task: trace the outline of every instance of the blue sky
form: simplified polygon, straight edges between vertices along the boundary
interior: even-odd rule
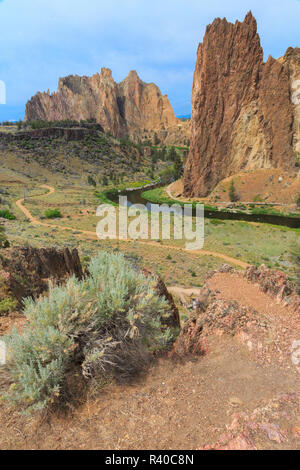
[[[242,20],[250,8],[258,21],[258,27],[266,58],[270,53],[276,58],[283,55],[288,46],[300,46],[300,2],[296,0],[208,0],[102,0],[0,0],[1,35],[0,56],[0,79],[7,84],[7,105],[0,105],[0,120],[22,118],[26,101],[39,90],[56,90],[58,77],[70,74],[91,75],[104,66],[112,69],[115,80],[121,81],[131,69],[136,69],[142,80],[158,84],[163,93],[167,93],[177,115],[189,114],[191,87],[197,47],[202,40],[206,25],[216,17],[227,17],[229,21]]]

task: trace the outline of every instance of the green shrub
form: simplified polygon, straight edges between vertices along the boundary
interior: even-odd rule
[[[236,190],[234,180],[231,180],[231,182],[229,190],[229,198],[231,202],[236,202],[238,200],[238,196]]]
[[[16,309],[18,303],[17,300],[16,300],[11,297],[8,297],[1,300],[0,301],[0,316],[6,315],[12,312]]]
[[[300,193],[298,193],[298,195],[296,197],[296,203],[297,207],[300,207]]]
[[[170,307],[165,298],[159,297],[155,291],[157,279],[145,276],[132,267],[121,254],[100,253],[88,266],[89,276],[80,281],[73,277],[69,279],[65,286],[51,287],[49,293],[38,301],[26,299],[24,312],[28,320],[27,325],[21,336],[15,328],[6,338],[9,356],[9,367],[14,383],[6,397],[13,403],[22,404],[29,411],[43,410],[51,404],[64,397],[65,378],[70,366],[76,362],[80,364],[85,378],[101,378],[107,374],[119,380],[127,379],[142,370],[149,361],[153,351],[165,348],[172,342],[174,333],[162,323],[170,316]]]
[[[2,209],[4,210],[0,210],[0,217],[3,218],[7,219],[8,220],[14,220],[17,218],[7,209]]]
[[[97,185],[97,184],[93,177],[89,175],[88,178],[88,184],[94,187],[98,186]]]
[[[224,225],[225,223],[224,221],[217,219],[211,219],[209,220],[210,224],[215,225]]]
[[[263,202],[263,200],[260,194],[258,194],[254,196],[253,201],[256,202]]]
[[[45,217],[48,219],[62,218],[62,213],[61,215],[60,209],[50,209],[45,211]]]

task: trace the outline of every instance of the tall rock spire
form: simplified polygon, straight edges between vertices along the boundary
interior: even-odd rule
[[[184,183],[184,192],[186,196],[207,196],[219,181],[244,169],[271,167],[291,168],[294,164],[292,141],[293,110],[290,98],[290,81],[288,67],[273,59],[263,64],[263,52],[257,32],[257,22],[250,11],[243,22],[230,23],[225,19],[217,19],[207,28],[203,43],[199,45],[192,92],[192,135],[189,157],[185,168]]]

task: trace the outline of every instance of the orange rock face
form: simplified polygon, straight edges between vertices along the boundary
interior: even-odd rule
[[[183,143],[188,137],[189,126],[177,119],[167,96],[162,94],[155,84],[147,84],[140,79],[135,71],[131,71],[126,79],[118,84],[114,80],[110,69],[102,68],[101,73],[89,77],[69,76],[59,80],[58,90],[55,94],[45,93],[38,93],[26,104],[26,114],[25,118],[27,121],[40,119],[50,121],[70,119],[80,121],[80,120],[95,119],[108,132],[117,137],[129,136],[132,138],[153,137],[156,132],[158,138],[167,143]]]
[[[226,19],[217,19],[207,28],[203,43],[199,45],[192,93],[191,147],[185,170],[184,183],[184,195],[189,196],[207,196],[221,180],[238,172],[258,168],[280,168],[286,171],[295,169],[295,152],[300,150],[300,49],[289,48],[284,58],[276,60],[271,57],[264,63],[262,49],[255,19],[250,12],[242,23],[238,21],[234,24],[228,23]]]

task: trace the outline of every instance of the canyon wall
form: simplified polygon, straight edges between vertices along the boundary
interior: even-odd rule
[[[207,196],[221,180],[242,171],[259,168],[281,168],[284,172],[295,170],[297,154],[300,150],[300,48],[289,48],[284,57],[276,60],[271,57],[264,63],[263,52],[257,32],[257,22],[250,11],[243,22],[230,23],[225,19],[217,19],[207,27],[203,42],[198,48],[192,93],[191,145],[184,176],[184,195],[190,197]]]
[[[187,144],[189,133],[189,123],[180,121],[175,115],[167,95],[162,95],[156,84],[143,82],[135,71],[131,71],[128,76],[120,83],[115,83],[110,69],[102,68],[101,73],[90,77],[68,76],[59,80],[57,93],[38,93],[29,100],[26,106],[25,121],[40,120],[53,121],[71,119],[76,121],[94,119],[107,131],[117,138],[128,136],[133,139],[157,138],[165,143]]]

